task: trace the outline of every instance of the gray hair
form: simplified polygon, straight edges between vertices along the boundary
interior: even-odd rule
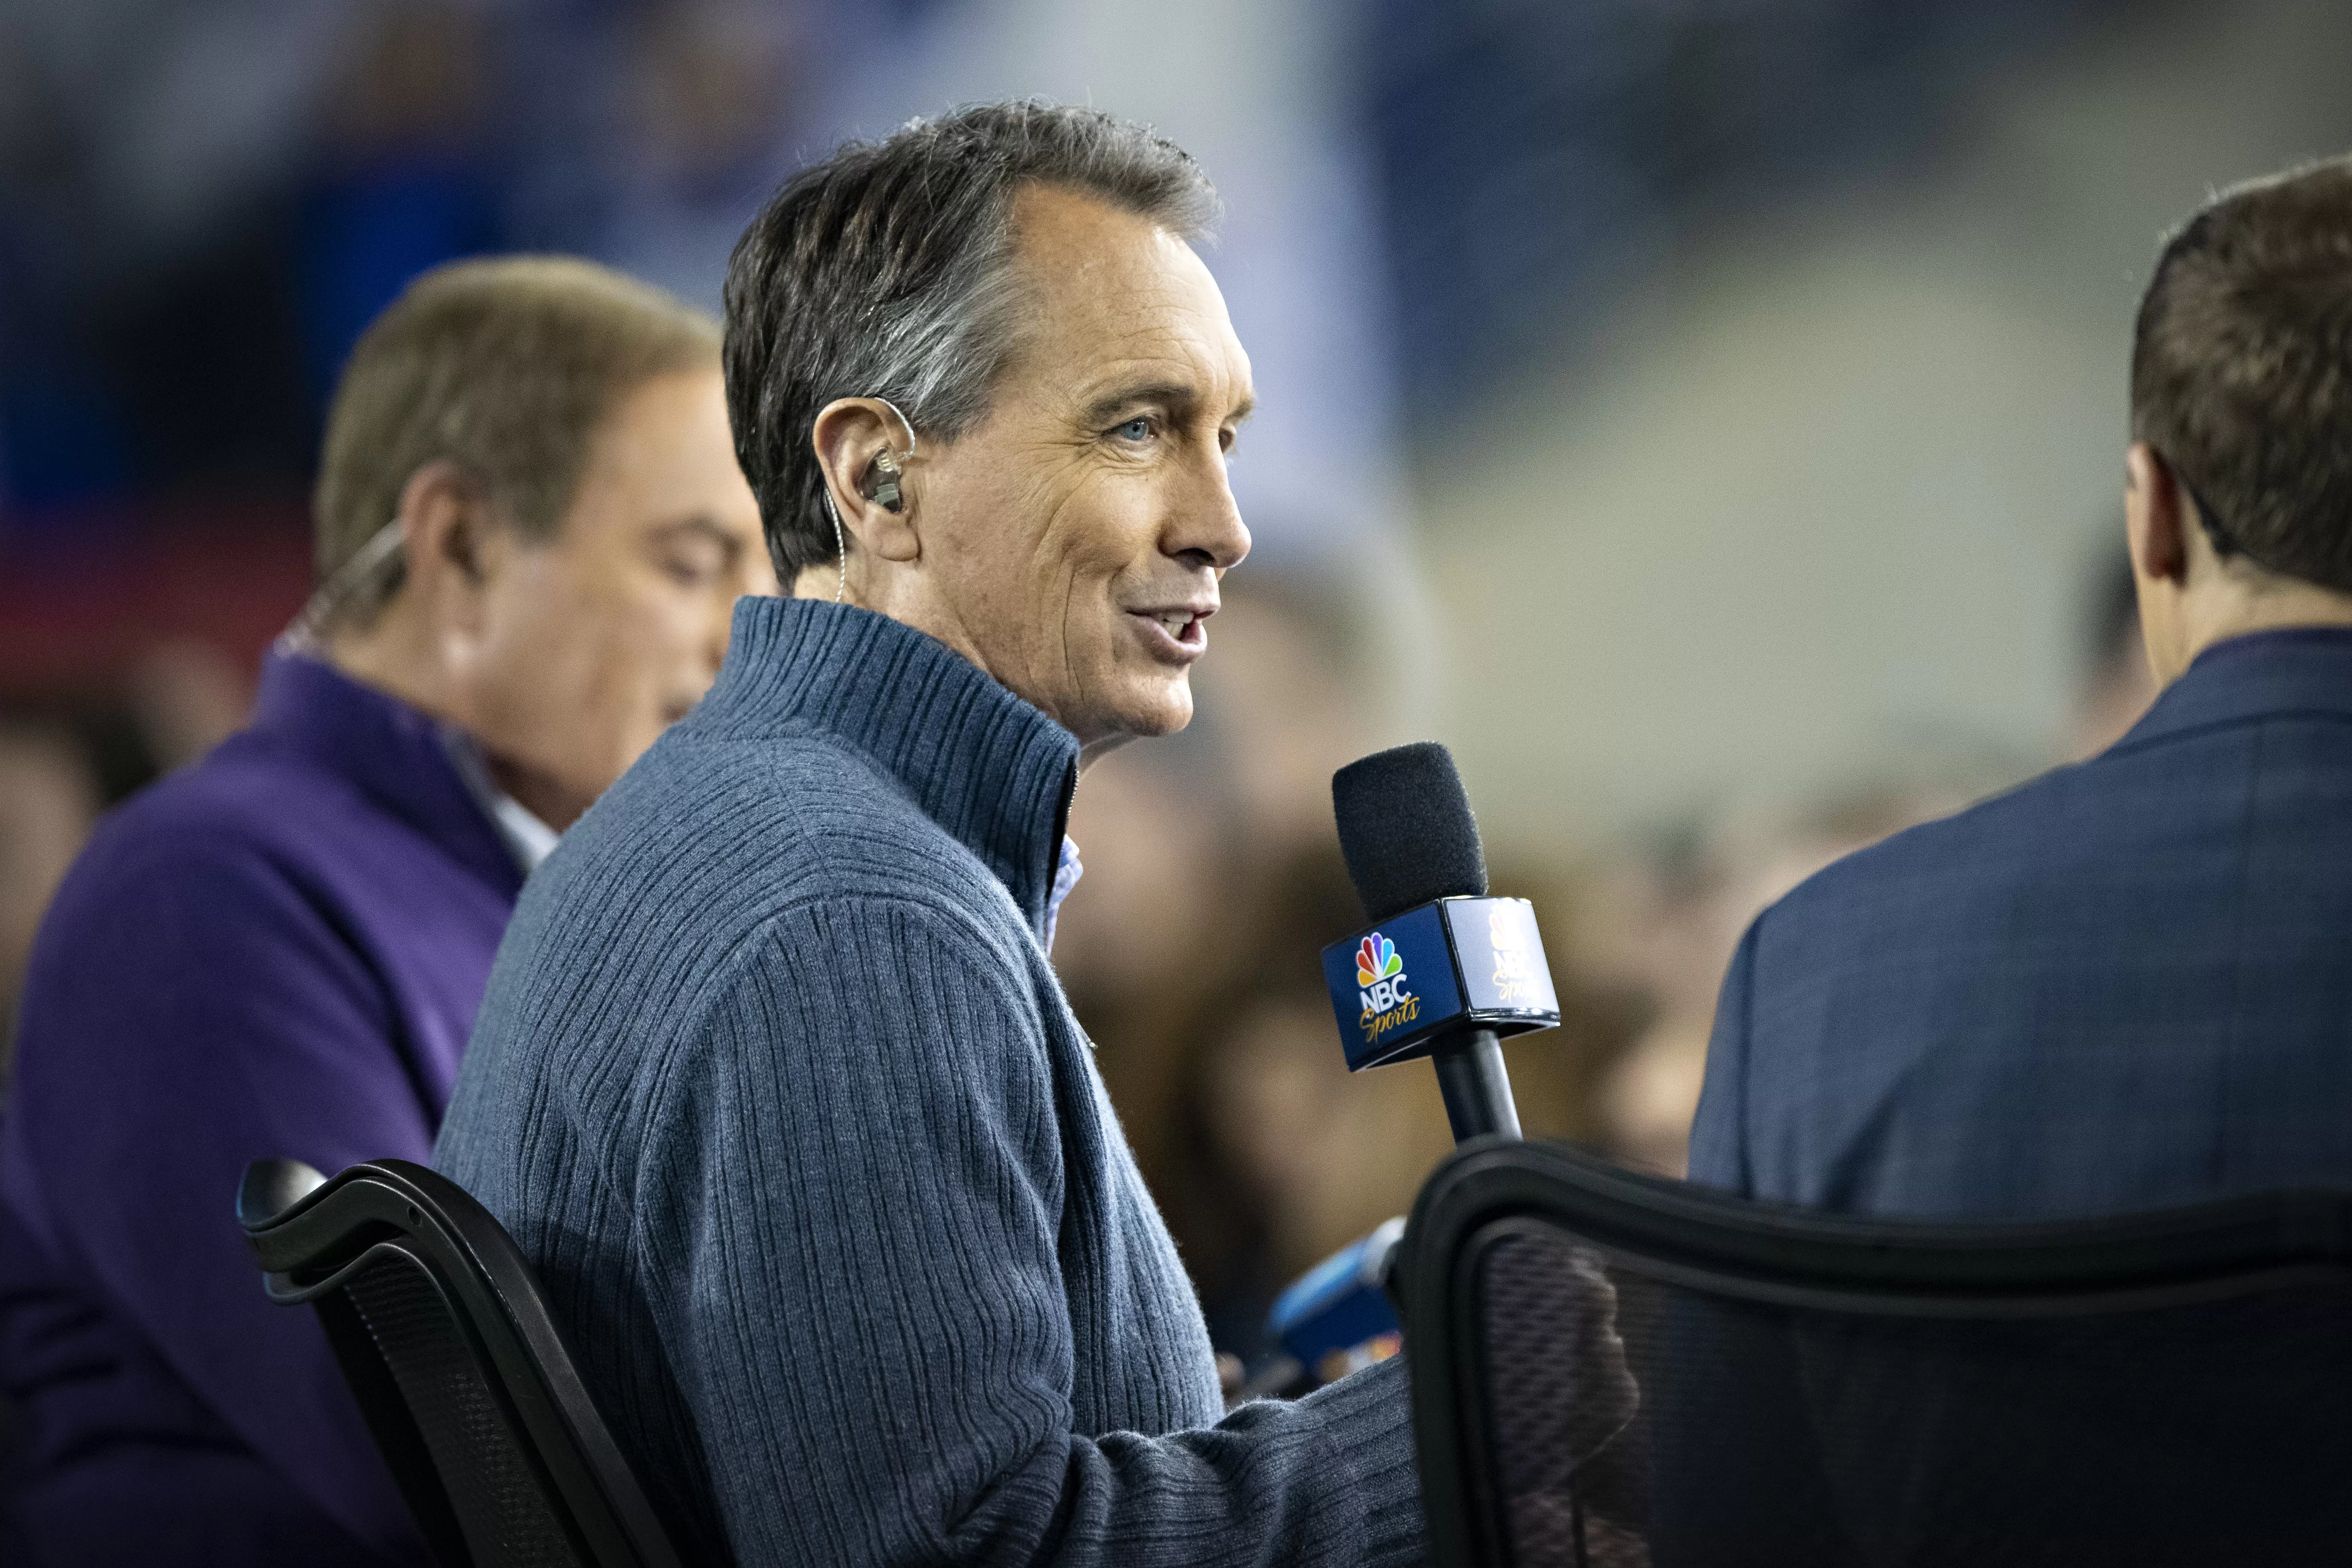
[[[730,416],[740,462],[760,504],[773,563],[787,586],[803,568],[833,563],[838,552],[824,509],[824,479],[811,440],[816,415],[839,397],[878,396],[895,403],[923,436],[950,443],[985,417],[996,383],[1018,349],[1024,292],[1013,264],[1014,197],[1028,184],[1063,186],[1154,221],[1190,240],[1202,237],[1217,216],[1216,194],[1195,160],[1150,129],[1098,110],[1026,100],[970,106],[937,119],[916,121],[879,143],[850,143],[784,184],[735,246],[726,283],[724,364]]]

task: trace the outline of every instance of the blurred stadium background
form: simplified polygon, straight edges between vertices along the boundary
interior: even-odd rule
[[[421,268],[488,249],[579,251],[714,306],[731,239],[781,175],[838,142],[962,100],[1037,92],[1152,121],[1202,158],[1228,200],[1212,264],[1255,361],[1264,405],[1234,471],[1259,551],[1231,583],[1192,731],[1091,772],[1073,826],[1088,864],[1056,956],[1226,1345],[1247,1352],[1271,1290],[1314,1258],[1403,1206],[1447,1137],[1425,1073],[1345,1076],[1311,958],[1356,918],[1328,829],[1328,771],[1370,747],[1428,734],[1454,743],[1482,812],[1498,889],[1538,900],[1570,1022],[1514,1048],[1526,1121],[1671,1170],[1678,1162],[1721,964],[1750,913],[1831,856],[2098,744],[2137,705],[2117,516],[2129,319],[2158,234],[2217,185],[2352,144],[2352,11],[2317,0],[1209,0],[1158,8],[1064,0],[0,0],[0,1018],[42,904],[98,811],[240,723],[258,656],[308,590],[306,489],[323,396],[358,330]]]

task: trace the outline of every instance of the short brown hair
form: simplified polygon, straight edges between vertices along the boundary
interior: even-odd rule
[[[498,504],[509,524],[529,538],[548,538],[569,509],[592,439],[613,407],[635,387],[658,374],[717,365],[720,341],[715,321],[660,290],[582,259],[554,257],[512,257],[454,262],[420,275],[362,336],[343,371],[329,415],[314,500],[315,572],[326,584],[396,515],[403,489],[419,467],[443,458],[456,463]],[[367,618],[391,598],[403,580],[396,563],[337,605],[336,619]]]
[[[2352,592],[2352,158],[2338,157],[2236,187],[2215,197],[2167,241],[2138,312],[2131,378],[2133,436],[2158,452],[2189,490],[2221,555],[2243,554],[2260,568],[2343,592]]]
[[[1190,240],[1202,236],[1218,212],[1214,189],[1191,155],[1147,127],[1096,110],[1029,100],[971,105],[934,120],[916,120],[879,143],[850,143],[784,184],[735,246],[725,289],[727,395],[738,457],[759,504],[775,568],[788,584],[803,567],[833,562],[837,552],[811,433],[819,412],[837,397],[888,397],[919,431],[943,442],[957,439],[987,414],[997,378],[1013,356],[1021,300],[1012,269],[1013,200],[1025,185],[1060,186],[1153,221]]]

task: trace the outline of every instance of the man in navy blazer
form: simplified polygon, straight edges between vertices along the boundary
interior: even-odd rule
[[[2114,1212],[2302,1184],[2352,1184],[2352,161],[2337,159],[2225,193],[2179,231],[2164,249],[2137,319],[2126,528],[2147,649],[2161,694],[2143,721],[2104,754],[1841,860],[1759,916],[1738,946],[1722,992],[1692,1144],[1693,1178],[1757,1197],[1868,1213],[2016,1218]]]

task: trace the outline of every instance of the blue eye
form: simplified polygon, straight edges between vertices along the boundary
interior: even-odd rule
[[[1138,443],[1150,439],[1153,432],[1153,421],[1148,416],[1139,416],[1124,423],[1115,429],[1114,434],[1126,440]]]

